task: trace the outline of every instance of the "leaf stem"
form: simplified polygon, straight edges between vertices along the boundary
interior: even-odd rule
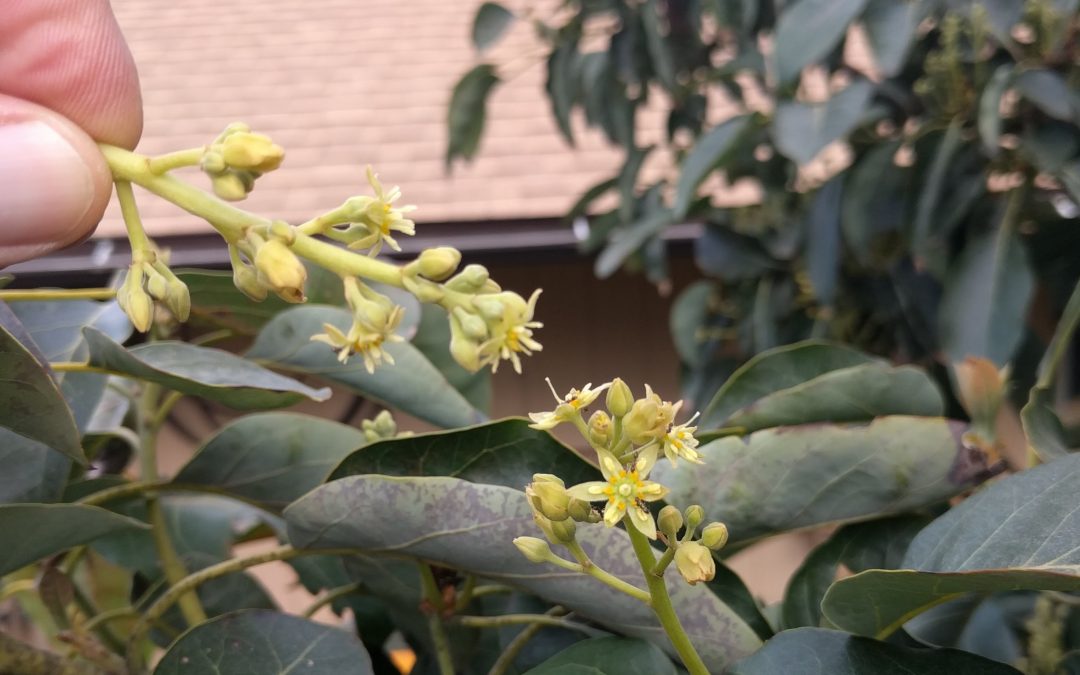
[[[650,605],[687,669],[691,675],[710,675],[708,670],[690,641],[675,612],[663,578],[652,573],[657,563],[649,539],[634,526],[627,514],[623,521],[642,569],[651,598]]]
[[[28,301],[73,300],[81,299],[88,300],[112,300],[116,294],[116,289],[110,288],[86,288],[82,289],[22,289],[0,290],[0,300],[7,302]]]
[[[321,609],[339,599],[355,594],[362,594],[362,584],[355,582],[332,589],[309,605],[302,614],[303,617],[310,618]]]
[[[444,609],[442,595],[439,589],[430,566],[420,561],[418,565],[424,598],[432,606],[427,618],[428,626],[435,652],[440,674],[445,675],[454,675],[454,667],[448,639],[442,617]]]

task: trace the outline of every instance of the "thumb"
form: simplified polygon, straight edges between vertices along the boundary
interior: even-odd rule
[[[21,99],[0,94],[0,267],[41,255],[80,241],[91,233],[103,214],[111,193],[111,182],[109,170],[94,141],[68,119],[48,109]]]

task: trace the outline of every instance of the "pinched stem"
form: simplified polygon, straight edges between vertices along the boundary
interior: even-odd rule
[[[651,598],[650,605],[687,669],[691,675],[709,675],[709,672],[684,630],[671,602],[663,577],[652,573],[657,562],[648,538],[637,529],[630,520],[629,516],[625,516],[623,521],[642,569]]]

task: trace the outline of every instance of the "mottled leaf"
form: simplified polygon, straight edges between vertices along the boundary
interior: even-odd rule
[[[329,480],[360,474],[380,474],[398,476],[452,476],[473,482],[500,485],[522,490],[534,473],[550,473],[560,476],[568,485],[597,479],[598,471],[575,452],[546,432],[529,428],[529,420],[511,418],[462,429],[429,433],[377,442],[359,449],[345,457],[329,475]]]
[[[773,55],[778,83],[784,85],[795,79],[804,67],[825,57],[839,42],[853,21],[865,8],[868,0],[799,0],[787,4],[777,23]]]
[[[948,649],[928,650],[893,645],[862,637],[853,636],[843,632],[818,628],[801,628],[782,633],[768,642],[765,647],[752,656],[741,661],[729,671],[730,675],[774,675],[778,673],[791,673],[801,675],[943,675],[1020,675],[1020,672],[1009,666],[961,651]]]
[[[651,611],[637,600],[614,592],[587,576],[571,573],[549,565],[537,565],[526,560],[511,542],[517,536],[537,536],[538,532],[524,493],[501,486],[476,484],[449,477],[400,478],[366,474],[339,479],[310,492],[285,510],[290,539],[295,546],[308,548],[353,547],[372,553],[406,555],[473,573],[497,582],[513,584],[618,632],[652,641],[670,651],[670,647]],[[668,585],[677,614],[709,668],[717,670],[760,647],[760,641],[749,626],[704,586],[691,586],[669,574]],[[617,529],[583,525],[576,530],[579,542],[596,563],[608,571],[632,583],[643,584],[640,568],[625,532]],[[377,519],[366,514],[381,513]]]
[[[677,504],[702,504],[707,514],[717,514],[729,527],[732,543],[744,542],[778,532],[830,523],[853,521],[914,510],[944,501],[985,477],[986,457],[979,451],[963,447],[960,438],[965,425],[938,418],[888,416],[860,426],[820,424],[765,429],[743,438],[725,437],[699,447],[705,463],[699,467],[682,461],[675,467],[663,462],[654,469],[654,478],[671,489],[667,501]]]
[[[676,675],[675,667],[663,652],[649,642],[616,637],[606,637],[587,640],[574,644],[536,667],[527,671],[524,675]]]
[[[280,509],[321,483],[333,467],[352,451],[366,443],[365,437],[359,429],[328,420],[303,414],[274,412],[246,416],[228,425],[205,443],[172,480],[176,484],[211,486],[272,509]]]
[[[330,394],[328,389],[315,390],[291,378],[278,374],[242,357],[220,350],[179,342],[152,342],[127,350],[99,331],[89,328],[84,333],[90,352],[89,360],[92,365],[139,379],[157,383],[174,390],[208,399],[236,409],[247,410],[271,408],[294,404],[306,398],[318,401],[326,400]]]
[[[1080,511],[1076,506],[1076,495],[1080,493],[1080,455],[1073,454],[993,483],[935,520],[913,539],[900,570],[870,570],[836,582],[826,595],[822,606],[826,617],[837,627],[858,634],[885,637],[921,611],[965,593],[1013,590],[1045,590],[1080,591]]]
[[[105,535],[121,531],[142,529],[146,527],[143,523],[97,507],[71,504],[9,504],[0,506],[0,532],[4,533],[5,546],[0,550],[0,577],[43,558],[92,541]]]
[[[707,429],[724,426],[732,414],[771,394],[804,383],[830,371],[876,362],[874,358],[845,345],[816,341],[806,341],[779,347],[756,355],[736,370],[717,392],[702,414],[700,428]]]
[[[357,636],[353,633],[298,617],[267,610],[246,610],[225,615],[198,625],[185,633],[170,647],[154,670],[154,675],[284,675],[302,673],[306,675],[368,675],[373,673],[370,657]]]
[[[322,306],[300,306],[279,314],[262,329],[247,356],[295,372],[311,374],[341,385],[360,394],[378,399],[403,411],[439,426],[448,427],[470,425],[484,418],[415,347],[408,343],[389,343],[383,346],[394,358],[395,365],[383,364],[372,373],[367,373],[362,358],[354,356],[345,365],[339,362],[334,352],[327,345],[311,341],[311,336],[324,332],[323,323],[329,323],[347,331],[352,319],[351,314],[345,309]]]

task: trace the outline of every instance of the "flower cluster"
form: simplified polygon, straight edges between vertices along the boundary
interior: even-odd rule
[[[368,255],[376,256],[385,244],[395,251],[402,251],[392,233],[396,232],[409,236],[415,235],[415,223],[404,215],[416,209],[414,205],[393,206],[403,193],[397,185],[385,191],[372,167],[368,166],[365,173],[375,196],[358,196],[350,198],[339,208],[323,217],[326,222],[334,221],[333,226],[323,231],[327,236],[345,244],[351,249],[361,250],[368,249]]]
[[[241,123],[232,123],[204,150],[200,160],[200,169],[210,177],[213,191],[217,196],[229,201],[242,201],[253,189],[255,181],[264,174],[279,168],[284,158],[284,150],[265,135],[253,133],[248,125]]]
[[[154,300],[163,303],[178,321],[186,321],[190,311],[190,296],[188,288],[167,266],[167,258],[164,253],[151,247],[139,252],[131,264],[123,282],[117,292],[117,301],[137,329],[144,332],[150,329],[154,318]]]

